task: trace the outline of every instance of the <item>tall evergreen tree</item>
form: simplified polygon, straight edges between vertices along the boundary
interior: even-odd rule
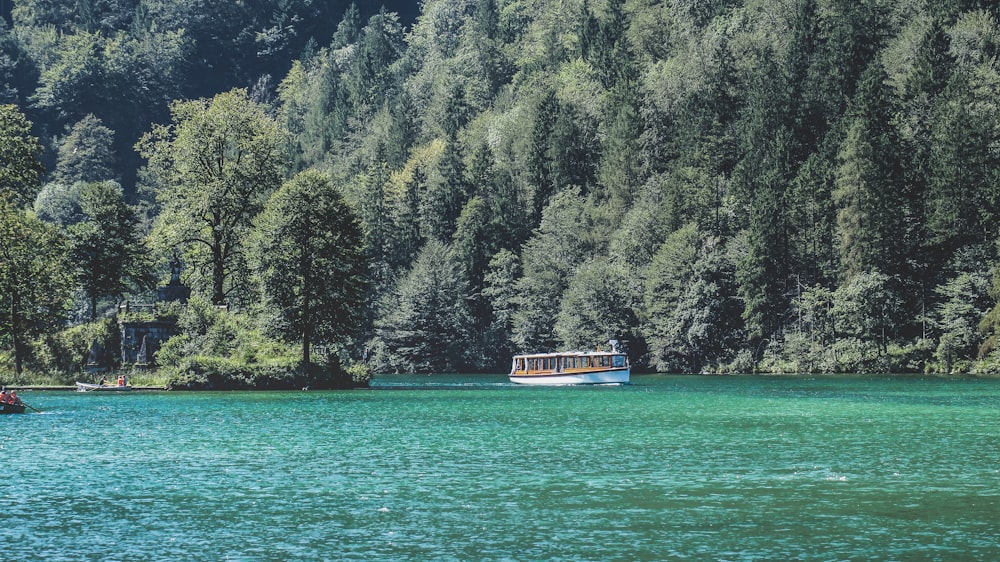
[[[345,186],[345,193],[349,202],[353,207],[363,227],[364,237],[364,247],[370,264],[369,271],[371,289],[378,295],[390,288],[393,278],[392,266],[400,261],[394,254],[392,243],[398,234],[395,230],[394,218],[390,210],[387,190],[390,179],[390,171],[387,164],[377,155],[375,160],[370,163],[365,172],[357,175]]]
[[[72,126],[68,136],[60,143],[56,165],[52,175],[54,181],[69,184],[80,182],[97,182],[117,179],[115,158],[112,148],[114,144],[114,132],[102,124],[101,120],[92,115],[88,115]]]
[[[42,153],[42,147],[37,138],[31,135],[31,124],[15,105],[0,105],[0,162],[4,162],[0,169],[0,199],[6,199],[21,207],[33,202],[38,192],[41,176],[45,173],[39,158]]]
[[[421,202],[422,231],[441,241],[448,242],[454,233],[459,216],[469,194],[469,188],[466,183],[464,166],[457,137],[451,134],[444,144],[444,149],[436,165],[428,179],[426,191]]]
[[[763,340],[770,339],[780,331],[788,301],[786,290],[789,274],[787,215],[784,211],[787,203],[786,191],[792,176],[792,141],[788,126],[788,99],[783,76],[774,65],[764,65],[754,78],[745,115],[742,149],[746,152],[734,175],[734,191],[746,207],[749,251],[742,261],[738,273],[740,292],[746,306],[743,314],[752,348],[759,349]]]
[[[401,279],[385,304],[384,310],[376,325],[378,335],[392,351],[391,367],[405,372],[434,373],[462,371],[473,364],[476,349],[471,331],[472,319],[468,309],[468,287],[461,265],[453,259],[448,245],[433,239],[428,241],[415,261],[411,270]]]
[[[534,117],[524,166],[528,181],[532,189],[531,208],[533,215],[533,222],[537,222],[541,218],[542,210],[555,190],[551,173],[549,147],[552,134],[555,127],[555,122],[560,111],[560,106],[554,91],[550,90],[539,96],[534,107]]]
[[[392,69],[393,63],[400,58],[404,48],[403,41],[403,29],[397,14],[388,12],[383,8],[380,12],[372,17],[361,33],[351,66],[348,84],[354,106],[368,115],[381,106],[382,102],[396,85],[396,77]]]
[[[520,263],[517,255],[506,249],[502,249],[491,257],[484,279],[483,296],[490,306],[491,324],[484,340],[484,367],[489,368],[504,368],[515,350],[510,338],[512,332],[517,290],[517,281],[520,276]]]
[[[880,64],[874,63],[866,72],[861,81],[849,115],[847,130],[838,155],[835,198],[838,204],[843,266],[847,275],[878,269],[891,276],[903,273],[913,244],[916,199],[904,182],[899,151],[902,144],[893,122],[893,100],[885,82],[885,74]]]
[[[937,110],[931,134],[927,207],[929,228],[932,241],[945,257],[965,245],[981,243],[994,237],[1000,213],[1000,155],[995,147],[1000,140],[1000,121],[997,117],[1000,105],[996,100],[1000,92],[1000,84],[995,77],[984,80],[970,73],[958,72],[952,79]]]

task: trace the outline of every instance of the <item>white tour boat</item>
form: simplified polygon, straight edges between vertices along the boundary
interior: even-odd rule
[[[613,351],[564,352],[517,355],[513,358],[509,379],[512,383],[539,385],[613,384],[625,384],[629,382],[630,374],[630,366],[627,355],[613,348]]]

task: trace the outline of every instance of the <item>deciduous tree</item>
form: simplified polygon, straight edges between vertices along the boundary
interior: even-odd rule
[[[64,319],[72,285],[72,278],[67,258],[68,246],[66,239],[56,228],[41,221],[17,207],[8,198],[0,197],[0,298],[4,299],[0,311],[0,336],[9,341],[12,346],[16,373],[20,374],[29,352],[28,343],[32,338],[58,326]]]
[[[84,185],[80,194],[80,206],[84,219],[68,228],[72,260],[78,271],[77,280],[88,300],[91,321],[96,319],[98,300],[104,297],[120,298],[129,292],[151,289],[156,282],[151,273],[152,265],[148,257],[149,253],[138,229],[139,221],[136,211],[124,202],[121,187],[113,182],[96,182]]]
[[[569,279],[574,269],[597,254],[593,236],[597,229],[586,201],[577,190],[568,190],[555,195],[550,205],[544,210],[542,222],[535,234],[524,246],[522,253],[523,275],[517,283],[518,295],[513,299],[517,309],[513,316],[513,329],[512,340],[521,350],[542,351],[553,351],[560,345],[555,329],[561,295],[568,285]]]
[[[363,236],[359,220],[329,179],[320,172],[309,170],[297,175],[272,195],[256,223],[253,259],[267,307],[277,316],[280,333],[288,339],[301,341],[303,366],[310,363],[310,347],[315,342],[334,342],[353,333],[361,322],[366,269],[362,245]]]
[[[234,291],[234,269],[242,264],[250,224],[269,196],[280,184],[285,162],[283,147],[286,133],[259,105],[250,100],[245,90],[237,89],[206,100],[176,102],[171,106],[172,124],[154,126],[153,131],[145,135],[137,146],[164,187],[156,196],[163,207],[156,230],[158,237],[166,247],[179,246],[185,249],[189,263],[209,276],[211,301],[218,305],[225,303],[228,295]]]
[[[561,299],[554,331],[565,349],[591,349],[595,346],[606,344],[610,339],[631,341],[638,325],[635,315],[636,299],[630,290],[628,271],[620,265],[608,262],[606,258],[599,257],[583,264],[574,272]]]

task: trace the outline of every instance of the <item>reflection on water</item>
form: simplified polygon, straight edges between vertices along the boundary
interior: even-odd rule
[[[335,392],[78,394],[34,392],[24,397],[46,415],[0,416],[0,456],[7,496],[0,539],[40,560],[303,560],[661,560],[1000,559],[1000,381],[857,377],[803,378],[638,376],[624,387],[518,387],[499,375],[482,376],[381,376],[372,390]]]

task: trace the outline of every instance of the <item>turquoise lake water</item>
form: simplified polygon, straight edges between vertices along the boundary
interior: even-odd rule
[[[85,394],[65,392],[21,393],[41,414],[0,417],[0,463],[5,507],[0,515],[0,539],[6,559],[30,560],[1000,560],[1000,381],[847,377],[834,378],[638,376],[630,386],[541,388],[508,386],[505,376],[377,377],[375,390],[334,392]]]

